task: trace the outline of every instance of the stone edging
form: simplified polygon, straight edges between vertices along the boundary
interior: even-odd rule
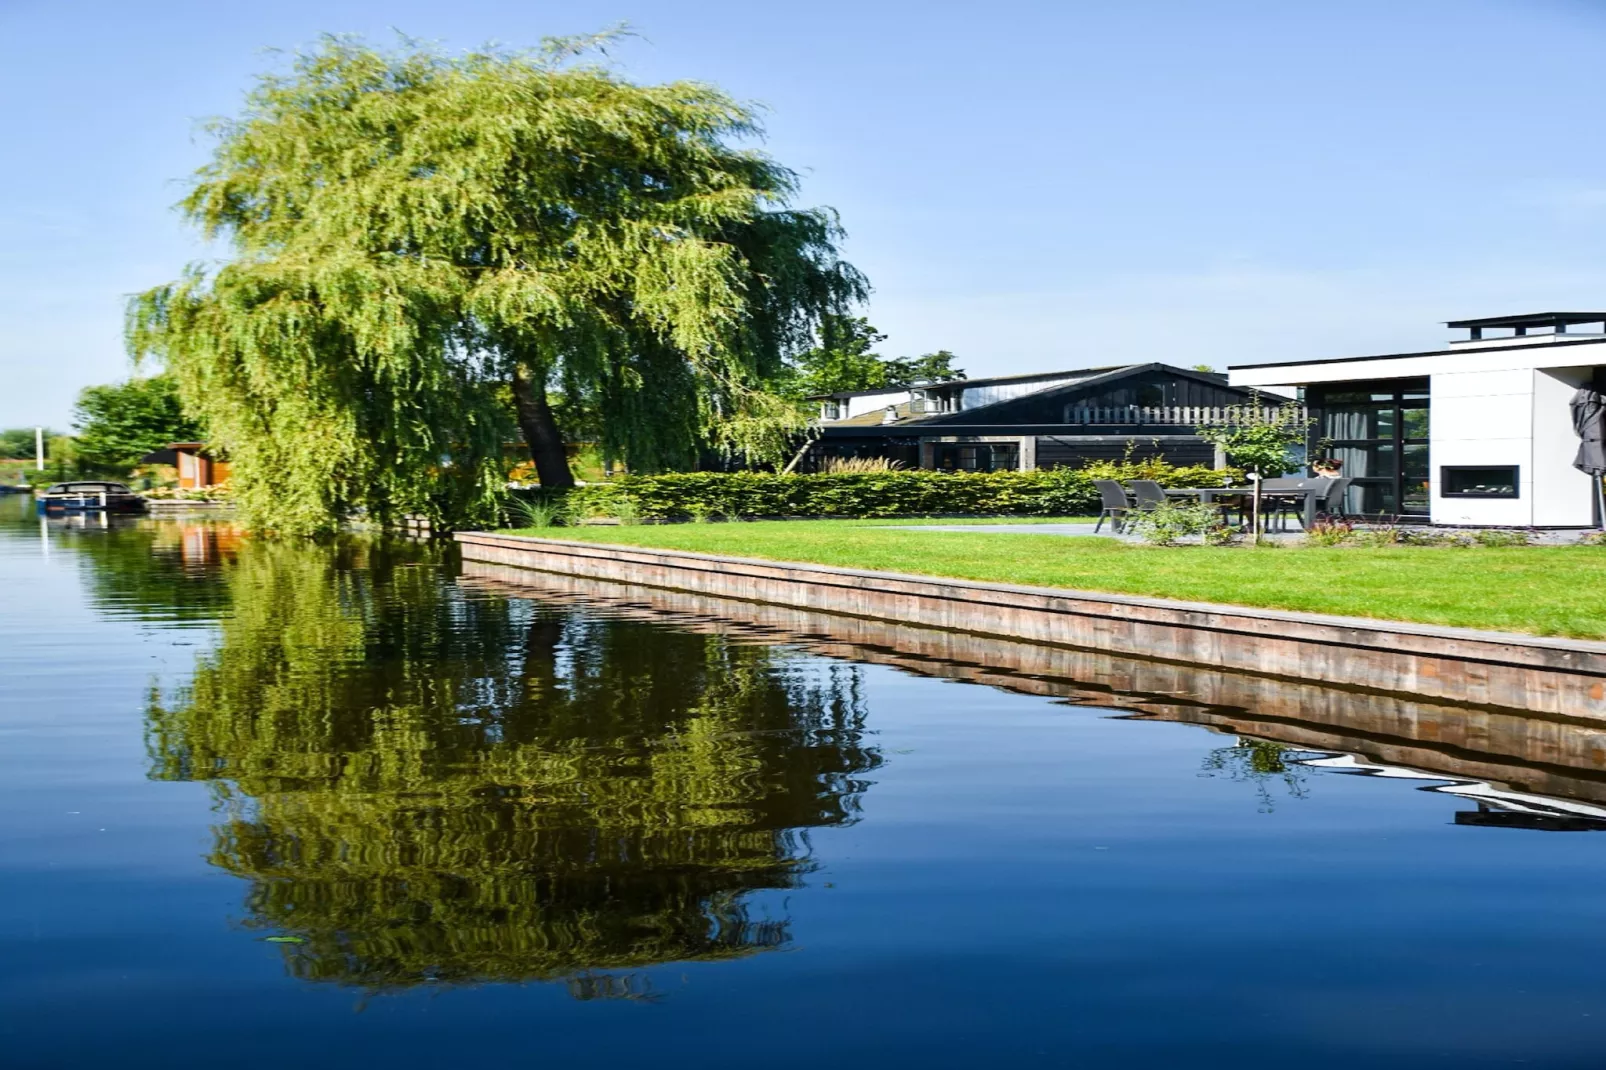
[[[889,621],[1427,697],[1442,700],[1606,720],[1606,643],[1061,589],[985,583],[639,547],[465,531],[455,536],[466,558],[554,573],[583,576]]]

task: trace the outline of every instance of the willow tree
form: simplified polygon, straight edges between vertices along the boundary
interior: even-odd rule
[[[233,252],[219,268],[190,267],[181,279],[133,298],[128,335],[136,358],[154,354],[177,376],[185,401],[233,463],[233,482],[251,524],[293,531],[328,529],[343,510],[418,511],[450,521],[491,505],[502,476],[502,445],[517,420],[543,485],[572,484],[553,397],[602,428],[602,450],[642,472],[684,466],[710,446],[762,458],[781,456],[802,419],[762,389],[821,319],[865,295],[864,279],[836,253],[841,230],[829,209],[794,209],[795,174],[744,143],[761,133],[752,110],[704,83],[640,85],[586,59],[607,37],[550,41],[539,51],[447,54],[411,44],[389,53],[340,37],[296,57],[287,74],[262,77],[239,118],[213,122],[216,150],[179,206],[186,217]]]

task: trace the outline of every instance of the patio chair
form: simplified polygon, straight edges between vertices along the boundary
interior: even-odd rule
[[[1280,530],[1287,530],[1287,519],[1294,518],[1304,530],[1304,501],[1303,497],[1275,496],[1267,500],[1266,523],[1276,522]],[[1317,503],[1317,513],[1321,512],[1331,492],[1332,486],[1337,480],[1330,477],[1318,477],[1309,479],[1285,479],[1267,480],[1263,485],[1263,491],[1315,489],[1324,493]]]
[[[1112,530],[1118,534],[1123,530],[1125,516],[1133,509],[1126,491],[1117,480],[1093,480],[1100,494],[1101,510],[1095,528],[1095,535],[1099,532],[1105,519],[1109,518],[1112,522]]]
[[[1151,510],[1166,503],[1167,497],[1163,489],[1157,482],[1150,480],[1130,480],[1127,485],[1133,496],[1136,508],[1140,510]]]
[[[1348,488],[1353,481],[1351,477],[1336,477],[1333,481],[1318,508],[1320,514],[1329,518],[1343,518],[1347,516],[1345,505],[1345,499]]]

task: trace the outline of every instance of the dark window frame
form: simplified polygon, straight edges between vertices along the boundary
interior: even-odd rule
[[[1428,379],[1423,378],[1332,383],[1306,387],[1306,402],[1317,422],[1313,425],[1311,444],[1313,450],[1317,440],[1326,440],[1333,450],[1387,447],[1391,450],[1393,472],[1353,476],[1352,492],[1363,496],[1367,487],[1378,487],[1394,507],[1369,514],[1427,518],[1431,505],[1427,474],[1431,472],[1431,447],[1429,434],[1408,435],[1406,412],[1428,412],[1427,426],[1419,429],[1431,433],[1431,410]],[[1361,408],[1390,416],[1390,435],[1368,438],[1325,438],[1325,427],[1328,411],[1335,408]],[[1410,446],[1428,446],[1429,452],[1422,477],[1407,478],[1405,471],[1406,449]],[[1420,484],[1420,511],[1406,510],[1408,484]],[[1345,399],[1344,395],[1366,394],[1367,400]]]

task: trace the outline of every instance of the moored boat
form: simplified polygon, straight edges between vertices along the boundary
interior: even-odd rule
[[[38,493],[36,499],[38,512],[107,512],[132,513],[146,511],[145,499],[122,483],[106,481],[76,481],[55,484]]]

